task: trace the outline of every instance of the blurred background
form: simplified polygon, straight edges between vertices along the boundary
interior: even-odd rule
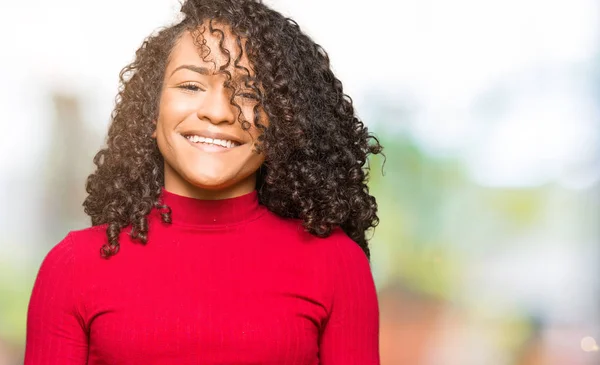
[[[271,6],[295,19],[330,54],[334,70],[354,100],[358,113],[386,147],[387,161],[381,174],[382,159],[372,159],[371,192],[378,198],[381,222],[372,239],[372,264],[381,306],[381,351],[382,365],[600,365],[600,47],[600,3],[595,0],[371,0],[367,3],[332,0],[270,0]],[[80,205],[85,197],[84,180],[93,169],[92,157],[103,143],[117,89],[118,74],[148,33],[175,20],[180,4],[175,0],[33,1],[0,0],[0,123],[0,200],[5,207],[0,214],[0,365],[22,364],[27,304],[41,259],[68,231],[90,225]]]

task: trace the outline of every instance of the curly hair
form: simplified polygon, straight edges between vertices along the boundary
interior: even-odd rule
[[[304,228],[315,236],[326,237],[338,226],[369,255],[367,232],[378,224],[376,200],[368,190],[368,155],[381,153],[382,146],[355,114],[352,99],[343,92],[342,83],[332,72],[328,55],[322,48],[301,31],[297,23],[255,0],[186,0],[182,6],[183,19],[177,24],[164,28],[147,38],[136,52],[134,61],[123,69],[119,75],[120,85],[105,146],[94,157],[95,171],[86,180],[87,197],[83,205],[94,226],[106,224],[107,243],[100,249],[102,257],[108,258],[119,251],[119,234],[126,226],[131,226],[130,237],[142,243],[147,243],[148,215],[152,209],[158,209],[164,222],[171,223],[171,210],[159,201],[164,182],[164,160],[152,136],[155,126],[164,74],[172,48],[185,31],[198,32],[208,21],[210,32],[223,34],[220,30],[211,28],[213,20],[229,26],[240,48],[244,39],[244,49],[255,73],[246,82],[256,93],[260,110],[255,106],[255,122],[261,130],[258,149],[265,153],[266,158],[258,173],[256,186],[260,203],[279,216],[301,220]],[[259,124],[261,109],[269,121],[268,128]],[[222,65],[218,72],[227,72]]]

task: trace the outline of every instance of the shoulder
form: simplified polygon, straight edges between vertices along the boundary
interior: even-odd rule
[[[338,262],[343,265],[356,264],[369,266],[368,258],[360,246],[354,241],[340,228],[334,229],[328,237],[318,237],[307,232],[304,228],[300,219],[286,219],[269,212],[265,222],[264,236],[274,239],[281,243],[282,241],[289,245],[297,245],[314,255],[323,258],[325,263],[330,266],[333,262]]]
[[[367,274],[370,276],[370,263],[368,257],[360,246],[354,241],[341,229],[336,229],[330,236],[331,243],[329,249],[329,263],[333,265],[338,274],[343,274],[349,272],[354,272],[360,275]]]
[[[33,316],[43,316],[44,311],[53,311],[57,314],[57,310],[83,315],[85,306],[85,291],[89,286],[87,280],[94,260],[100,260],[99,244],[101,244],[104,230],[100,227],[93,227],[82,230],[70,232],[47,252],[40,265],[33,287],[30,302],[30,313],[38,313]],[[48,298],[52,299],[49,303]]]
[[[79,297],[86,286],[85,282],[97,272],[97,267],[102,264],[103,258],[101,257],[100,250],[106,239],[106,226],[95,226],[93,227],[68,232],[61,240],[50,249],[41,262],[36,279],[36,287],[43,288],[37,290],[47,290],[45,288],[54,288],[60,283],[67,283],[73,288],[73,292]]]
[[[105,238],[106,234],[107,224],[104,224],[96,226],[88,227],[83,229],[68,231],[67,237],[76,242],[80,242],[85,241],[89,242],[92,241],[101,241]]]
[[[100,248],[107,242],[107,237],[106,232],[107,226],[105,223],[104,225],[94,226],[83,229],[70,231],[67,235],[65,239],[70,240],[75,254],[81,259],[87,257],[99,257]]]
[[[91,259],[93,255],[100,258],[99,251],[106,238],[106,226],[94,226],[87,228],[68,232],[63,239],[53,246],[46,255],[43,261],[41,270],[56,266],[71,267],[81,264],[81,261],[86,258]]]
[[[101,226],[93,226],[85,229],[70,231],[66,234],[64,238],[60,241],[48,252],[47,257],[56,258],[67,255],[74,255],[76,251],[83,242],[90,242],[92,241],[101,242],[103,235],[105,231],[105,227]]]

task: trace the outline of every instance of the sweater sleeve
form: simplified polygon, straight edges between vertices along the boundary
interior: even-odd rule
[[[334,282],[334,294],[329,316],[320,340],[320,365],[379,365],[379,311],[376,291],[368,259],[359,246],[344,234],[340,237],[336,256],[332,258],[330,263]]]
[[[74,266],[75,262],[71,237],[68,235],[47,254],[39,270],[32,292],[28,309],[25,358],[24,365],[83,365],[87,363],[88,347],[87,335],[83,327],[83,321],[79,311],[77,277]]]

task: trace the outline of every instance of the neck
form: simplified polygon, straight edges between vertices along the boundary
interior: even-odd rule
[[[209,187],[202,187],[196,186],[186,181],[172,178],[176,174],[165,174],[165,190],[174,194],[195,199],[208,200],[220,200],[233,198],[248,194],[255,190],[256,182],[256,174],[252,174],[245,179],[237,183],[230,186],[224,187],[218,185]]]
[[[258,194],[256,190],[250,192],[239,196],[220,199],[202,199],[181,195],[170,191],[166,188],[163,188],[161,196],[161,203],[167,205],[171,210],[171,214],[172,222],[176,224],[182,224],[201,227],[214,228],[220,226],[228,226],[252,220],[261,215],[264,210],[258,203]]]

